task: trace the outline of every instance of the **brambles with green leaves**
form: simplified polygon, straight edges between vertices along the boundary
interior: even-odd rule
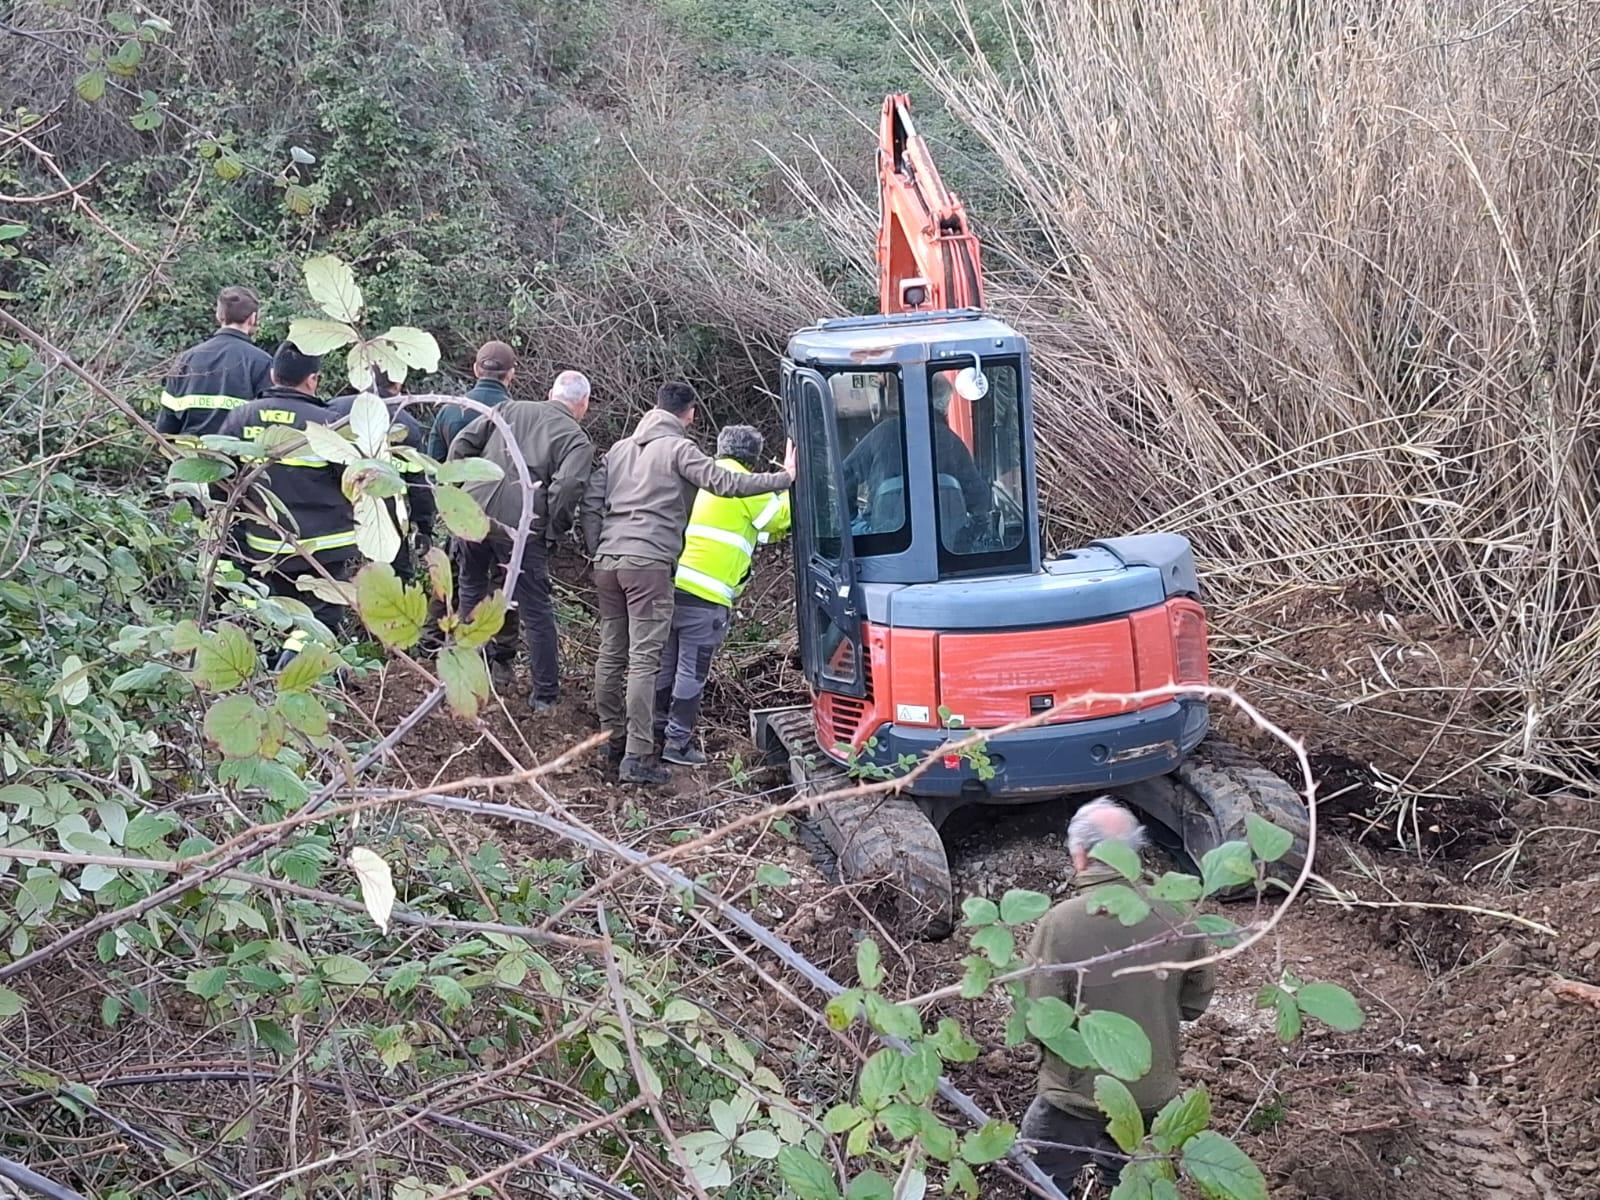
[[[1049,896],[1014,888],[998,899],[968,896],[962,910],[972,952],[964,961],[958,996],[971,1002],[1001,992],[1011,1005],[1006,1044],[1032,1040],[1075,1068],[1094,1073],[1094,1099],[1107,1118],[1109,1134],[1129,1160],[1112,1195],[1115,1200],[1178,1200],[1178,1181],[1185,1178],[1210,1200],[1266,1200],[1266,1185],[1259,1170],[1231,1139],[1212,1129],[1210,1099],[1204,1088],[1192,1088],[1168,1102],[1148,1125],[1127,1085],[1150,1071],[1153,1050],[1141,1026],[1118,1012],[1071,1005],[1054,995],[1030,996],[1028,982],[1038,969],[1019,948],[1021,932],[1049,911]],[[1010,1153],[1018,1140],[1016,1126],[996,1120],[977,1130],[961,1129],[934,1106],[945,1066],[972,1060],[979,1052],[956,1019],[944,1015],[930,1030],[919,1007],[884,994],[887,976],[877,944],[868,938],[857,947],[857,985],[830,1000],[825,1013],[831,1027],[844,1031],[859,1021],[891,1043],[871,1054],[859,1074],[853,1099],[831,1107],[822,1119],[827,1132],[844,1141],[838,1160],[850,1164],[843,1179],[815,1147],[789,1146],[776,1159],[786,1182],[801,1200],[888,1200],[904,1180],[916,1196],[936,1185],[945,1194],[980,1195],[980,1171]],[[1091,854],[1122,877],[1094,888],[1089,908],[1133,927],[1159,909],[1169,919],[1167,940],[1175,946],[1201,937],[1219,948],[1236,944],[1241,932],[1223,917],[1196,911],[1196,903],[1240,882],[1235,867],[1247,863],[1250,879],[1265,879],[1264,867],[1287,850],[1281,831],[1265,822],[1251,826],[1249,842],[1229,843],[1213,852],[1212,868],[1198,876],[1169,871],[1156,881],[1144,876],[1137,853],[1119,843],[1101,843]],[[1360,1027],[1362,1011],[1346,990],[1332,983],[1305,984],[1290,974],[1263,989],[1261,1003],[1290,1006],[1298,1017],[1291,1034],[1280,1015],[1280,1033],[1299,1036],[1298,1015],[1311,1015],[1341,1032]]]

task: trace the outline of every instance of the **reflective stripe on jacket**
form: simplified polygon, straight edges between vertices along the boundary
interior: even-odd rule
[[[723,498],[701,489],[694,501],[675,578],[677,588],[707,601],[730,607],[745,586],[756,546],[782,537],[789,532],[791,519],[789,492],[771,492],[744,498]],[[748,468],[730,457],[716,460],[718,466],[737,474],[749,474]]]
[[[157,430],[186,445],[199,445],[200,436],[219,433],[229,413],[259,396],[269,387],[271,356],[255,344],[242,331],[224,328],[202,343],[180,355],[167,378],[156,423]]]
[[[274,517],[288,537],[271,527],[246,519],[240,522],[241,548],[259,556],[282,556],[305,552],[330,563],[357,555],[354,511],[342,488],[343,466],[327,461],[303,443],[284,454],[266,450],[261,457],[270,463],[255,484],[271,493],[281,505],[281,512],[258,496],[255,502]],[[345,413],[340,407],[326,405],[316,398],[289,388],[273,386],[260,399],[228,413],[220,432],[233,437],[259,441],[269,429],[303,430],[308,422],[330,424]]]

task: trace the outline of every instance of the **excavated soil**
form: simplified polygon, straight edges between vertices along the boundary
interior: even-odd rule
[[[1344,908],[1313,889],[1260,945],[1223,966],[1213,1007],[1186,1034],[1183,1074],[1212,1089],[1219,1128],[1236,1135],[1269,1176],[1271,1195],[1282,1200],[1600,1200],[1600,1005],[1563,994],[1567,981],[1600,986],[1600,833],[1600,812],[1577,798],[1524,801],[1510,814],[1493,813],[1428,860],[1359,840],[1372,828],[1346,786],[1344,803],[1331,805],[1316,869],[1339,889],[1384,907]],[[885,943],[892,985],[912,995],[958,978],[965,937],[895,946],[856,896],[825,878],[793,824],[779,819],[742,831],[691,869],[716,872],[730,898],[745,897],[754,862],[778,862],[796,878],[796,887],[762,894],[758,915],[837,979],[851,978],[855,940],[867,933]],[[656,795],[616,787],[591,757],[547,781],[569,810],[618,841],[654,850],[789,797],[779,782],[746,768],[753,756],[730,716],[708,738],[715,764]],[[946,830],[958,892],[999,894],[1013,885],[1058,893],[1068,865],[1061,835],[1069,807],[1047,804],[956,815]],[[1291,1048],[1279,1045],[1267,1014],[1253,1006],[1256,990],[1284,969],[1349,986],[1369,1014],[1365,1028],[1348,1036],[1317,1027]],[[1034,1050],[1003,1045],[1000,1005],[953,1005],[986,1052],[953,1078],[991,1112],[1019,1118],[1032,1090]],[[466,726],[443,714],[428,720],[404,746],[404,772],[416,781],[500,773],[504,764],[490,745]],[[513,698],[491,723],[501,738],[543,760],[594,731],[586,700],[568,699],[549,717],[535,719]],[[798,1062],[791,1024],[767,993],[748,987],[748,1011],[729,1012],[785,1063]],[[518,828],[495,831],[503,846],[531,857],[572,857],[571,849]],[[414,687],[396,683],[381,697],[367,684],[365,701],[390,720],[415,702]],[[1338,792],[1362,760],[1349,757],[1329,766],[1323,792]],[[1548,926],[1553,936],[1510,920],[1511,915]],[[1517,843],[1514,830],[1545,831]],[[584,694],[584,680],[571,679],[569,693]]]

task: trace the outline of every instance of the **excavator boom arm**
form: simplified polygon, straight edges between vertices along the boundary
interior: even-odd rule
[[[959,199],[944,187],[925,141],[916,132],[911,119],[909,96],[893,93],[885,98],[881,118],[878,166],[880,189],[880,226],[877,246],[881,310],[885,313],[983,307],[983,281],[979,244]]]

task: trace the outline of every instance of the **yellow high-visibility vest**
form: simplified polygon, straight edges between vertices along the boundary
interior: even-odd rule
[[[745,498],[723,498],[702,489],[697,494],[685,533],[685,541],[675,577],[676,588],[701,598],[730,608],[745,586],[756,545],[783,538],[791,528],[791,506],[788,492],[764,494]],[[732,458],[717,459],[719,466],[738,473],[749,473],[747,468]]]

